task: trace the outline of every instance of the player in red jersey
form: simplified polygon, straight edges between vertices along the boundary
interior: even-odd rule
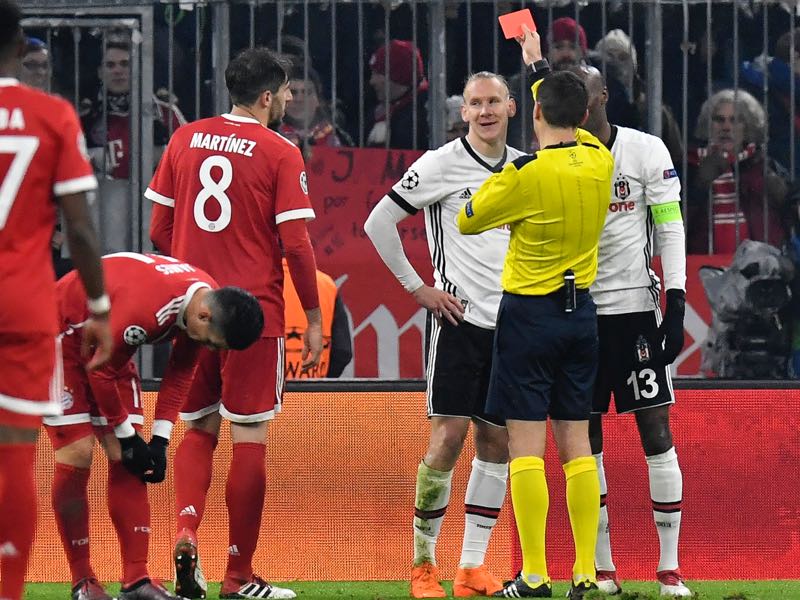
[[[304,337],[303,366],[306,370],[318,364],[322,346],[321,316],[316,285],[316,265],[305,222],[314,216],[307,193],[306,175],[299,148],[268,127],[278,127],[290,97],[287,63],[262,47],[243,51],[226,67],[226,83],[234,105],[230,113],[186,125],[175,132],[145,195],[154,203],[150,237],[158,248],[208,271],[222,285],[240,285],[260,300],[266,323],[262,338],[245,352],[232,352],[219,358],[209,353],[202,357],[182,414],[188,428],[175,457],[177,531],[175,555],[176,591],[185,597],[205,598],[206,590],[197,562],[197,529],[202,518],[221,418],[230,420],[234,454],[225,487],[229,519],[229,551],[227,567],[220,594],[220,598],[295,598],[294,592],[268,584],[253,574],[252,559],[257,544],[265,492],[265,447],[268,423],[280,409],[284,379],[284,317],[282,249],[309,324]]]
[[[19,84],[16,79],[25,45],[20,25],[21,13],[12,0],[0,0],[0,581],[0,599],[19,600],[23,595],[24,580],[36,521],[36,491],[33,466],[35,445],[42,416],[59,412],[55,394],[61,361],[57,357],[54,275],[50,253],[50,239],[56,222],[56,200],[62,208],[72,255],[90,297],[90,317],[83,332],[84,351],[88,354],[91,345],[97,347],[88,366],[94,368],[109,359],[111,343],[108,321],[109,299],[105,294],[96,238],[88,216],[85,193],[97,185],[85,155],[85,146],[75,110],[64,100]]]
[[[114,344],[111,363],[92,373],[86,373],[75,335],[86,321],[85,294],[73,270],[58,282],[57,290],[64,354],[65,387],[62,397],[63,415],[44,419],[55,452],[56,464],[52,493],[52,502],[63,545],[71,568],[74,600],[111,600],[97,581],[89,561],[89,519],[87,489],[95,435],[108,456],[108,510],[120,541],[124,581],[119,600],[164,600],[176,597],[149,579],[147,565],[150,519],[146,482],[163,482],[166,468],[166,450],[175,418],[186,396],[201,347],[245,349],[259,337],[263,326],[263,314],[256,298],[238,287],[220,287],[206,272],[170,257],[126,252],[105,256],[103,262],[108,292],[114,305],[111,327]],[[149,447],[137,433],[144,422],[138,373],[132,359],[139,345],[174,339],[174,345],[160,389]]]

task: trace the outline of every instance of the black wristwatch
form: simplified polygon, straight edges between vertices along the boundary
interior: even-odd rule
[[[532,71],[537,72],[549,68],[549,64],[548,59],[545,58],[535,61],[531,64]]]

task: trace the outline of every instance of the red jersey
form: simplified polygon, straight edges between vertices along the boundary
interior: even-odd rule
[[[100,148],[107,146],[105,155],[106,161],[105,169],[109,176],[116,179],[128,179],[130,175],[130,134],[131,124],[127,101],[119,105],[111,106],[104,114],[101,97],[97,103],[93,104],[86,114],[82,114],[81,120],[90,148]],[[177,105],[164,102],[154,97],[153,106],[155,117],[153,121],[153,141],[156,146],[165,146],[171,133],[187,122]],[[127,99],[130,95],[121,96]]]
[[[176,339],[160,389],[156,419],[173,420],[188,390],[196,363],[199,346],[184,335],[178,335],[185,328],[184,311],[197,290],[203,288],[218,288],[216,281],[202,270],[167,256],[123,252],[105,256],[102,260],[106,289],[112,301],[111,328],[114,344],[110,363],[91,376],[107,379],[111,388],[108,393],[98,395],[97,402],[110,424],[115,425],[122,421],[126,415],[117,413],[116,394],[113,389],[117,371],[125,367],[140,345]],[[70,334],[89,318],[86,294],[76,271],[72,271],[57,282],[57,290],[61,331]]]
[[[223,285],[236,285],[253,293],[261,302],[265,323],[263,337],[282,337],[284,333],[283,273],[277,225],[283,222],[298,219],[311,219],[315,216],[308,197],[303,159],[298,148],[278,133],[264,127],[256,119],[227,114],[190,123],[175,132],[145,194],[150,200],[173,208],[171,248],[162,250],[205,269]]]
[[[50,242],[56,222],[55,197],[96,189],[97,183],[87,158],[84,139],[75,110],[66,100],[20,84],[15,79],[1,78],[0,83],[0,211],[0,332],[56,333],[55,287]]]

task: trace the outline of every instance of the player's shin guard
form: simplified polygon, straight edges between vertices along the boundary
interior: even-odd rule
[[[150,530],[150,507],[145,483],[131,473],[119,461],[109,461],[108,488],[108,505],[109,513],[120,543],[123,571],[123,586],[128,587],[148,576],[147,561]]]
[[[511,490],[514,511],[523,558],[522,572],[526,582],[530,585],[539,581],[549,582],[545,551],[545,534],[547,514],[549,509],[549,495],[545,475],[543,459],[532,456],[515,458],[510,464]]]
[[[29,555],[35,531],[36,519],[37,496],[33,469],[35,450],[34,444],[0,445],[0,580],[0,598],[7,600],[18,600],[22,598]]]
[[[607,483],[604,469],[603,458],[603,452],[594,455],[597,467],[599,483],[600,499],[600,507],[597,537],[597,541],[595,549],[595,564],[598,571],[617,571],[613,562],[610,541],[610,532],[607,502]]]
[[[252,574],[252,560],[258,540],[265,496],[266,480],[265,464],[266,460],[266,448],[264,444],[247,442],[233,444],[233,455],[226,485],[226,501],[229,517],[229,542],[228,559],[225,579],[242,584],[249,580]]]
[[[435,565],[435,548],[450,496],[453,471],[440,471],[430,468],[421,460],[418,470],[416,485],[415,514],[413,525],[414,537],[414,567],[427,562]]]
[[[491,463],[479,460],[476,456],[472,462],[472,467],[465,498],[465,528],[460,563],[460,567],[473,568],[483,564],[492,530],[495,525],[506,494],[508,474],[508,463]]]
[[[96,578],[90,563],[89,534],[89,507],[87,490],[90,470],[59,463],[56,463],[51,493],[51,500],[62,544],[68,560],[73,586],[85,578]]]
[[[660,543],[660,559],[657,571],[678,570],[678,544],[681,520],[682,486],[682,475],[674,447],[661,454],[646,457],[649,473],[650,492],[653,505],[653,512]]]
[[[176,452],[174,460],[175,486],[175,496],[177,520],[177,531],[189,530],[194,536],[201,522],[212,477],[213,453],[218,441],[217,436],[197,428],[189,428],[186,432]]]
[[[573,569],[573,581],[577,583],[584,581],[595,581],[594,555],[597,537],[600,501],[600,489],[596,463],[594,457],[587,456],[574,459],[563,465],[566,481],[566,493],[568,510],[575,546],[576,558]]]

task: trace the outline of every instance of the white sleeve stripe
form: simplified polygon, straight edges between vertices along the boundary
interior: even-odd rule
[[[96,177],[93,174],[54,183],[53,190],[54,195],[61,196],[88,191],[96,189],[98,185]]]
[[[155,191],[151,188],[148,187],[144,194],[145,198],[157,203],[170,207],[174,207],[175,203],[174,199],[164,196]]]
[[[296,209],[283,212],[276,215],[275,220],[276,224],[292,220],[297,220],[301,219],[312,220],[316,217],[313,208],[303,208],[301,209]]]
[[[38,401],[23,399],[0,393],[0,409],[19,414],[33,416],[37,415],[50,416],[60,415],[62,411],[60,403],[55,401]]]

